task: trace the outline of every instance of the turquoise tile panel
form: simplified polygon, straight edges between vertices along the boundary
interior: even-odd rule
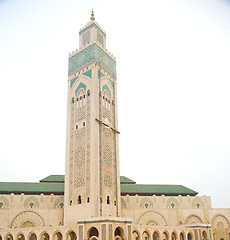
[[[98,78],[100,78],[106,75],[103,74],[103,73],[98,70]]]
[[[105,84],[104,86],[103,84],[102,91],[103,93],[105,89],[106,90],[110,93],[109,94],[111,98],[111,93],[109,89],[107,84]]]
[[[108,55],[96,44],[95,43],[93,44],[69,58],[69,68],[68,73],[71,74],[71,73],[79,68],[83,67],[84,65],[93,61],[94,60],[95,60],[103,66],[108,71],[114,76],[116,77],[116,62]]]
[[[82,88],[83,88],[85,92],[86,90],[86,85],[81,82],[78,86],[75,92],[75,95],[77,95],[78,91]]]
[[[109,81],[113,88],[114,88],[114,82],[113,81],[109,79]]]
[[[73,78],[70,83],[70,87],[71,89],[73,85],[76,81],[78,77],[74,78]]]
[[[90,70],[82,74],[89,77],[92,78],[92,71]]]

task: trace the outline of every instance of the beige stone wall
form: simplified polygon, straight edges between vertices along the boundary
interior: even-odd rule
[[[63,210],[64,198],[63,196],[49,195],[23,195],[25,194],[17,195],[11,194],[9,195],[0,195],[0,200],[3,204],[0,209],[0,227],[21,227],[24,223],[25,225],[29,222],[35,226],[41,227],[44,226],[55,226],[63,224]]]

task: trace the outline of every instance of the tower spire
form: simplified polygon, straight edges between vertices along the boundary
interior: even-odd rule
[[[90,20],[93,21],[95,20],[93,8],[92,11]]]

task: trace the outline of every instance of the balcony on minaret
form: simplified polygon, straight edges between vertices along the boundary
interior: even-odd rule
[[[92,12],[91,17],[89,22],[88,22],[84,28],[80,29],[79,34],[79,49],[83,48],[88,45],[94,43],[95,43],[104,49],[106,48],[106,35],[105,31],[101,29],[100,25],[95,21],[95,19],[93,11]]]

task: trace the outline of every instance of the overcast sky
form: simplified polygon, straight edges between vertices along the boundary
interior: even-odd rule
[[[0,125],[0,181],[23,181],[35,182],[51,174],[64,174],[68,65],[68,54],[78,47],[78,32],[89,20],[92,8],[94,8],[96,20],[107,33],[107,49],[117,57],[118,106],[120,139],[120,166],[121,174],[134,180],[138,183],[159,184],[180,184],[199,192],[199,195],[211,196],[214,207],[230,207],[229,175],[230,159],[230,0],[144,0],[140,1],[78,0],[19,0],[0,0],[0,108],[1,112]]]

